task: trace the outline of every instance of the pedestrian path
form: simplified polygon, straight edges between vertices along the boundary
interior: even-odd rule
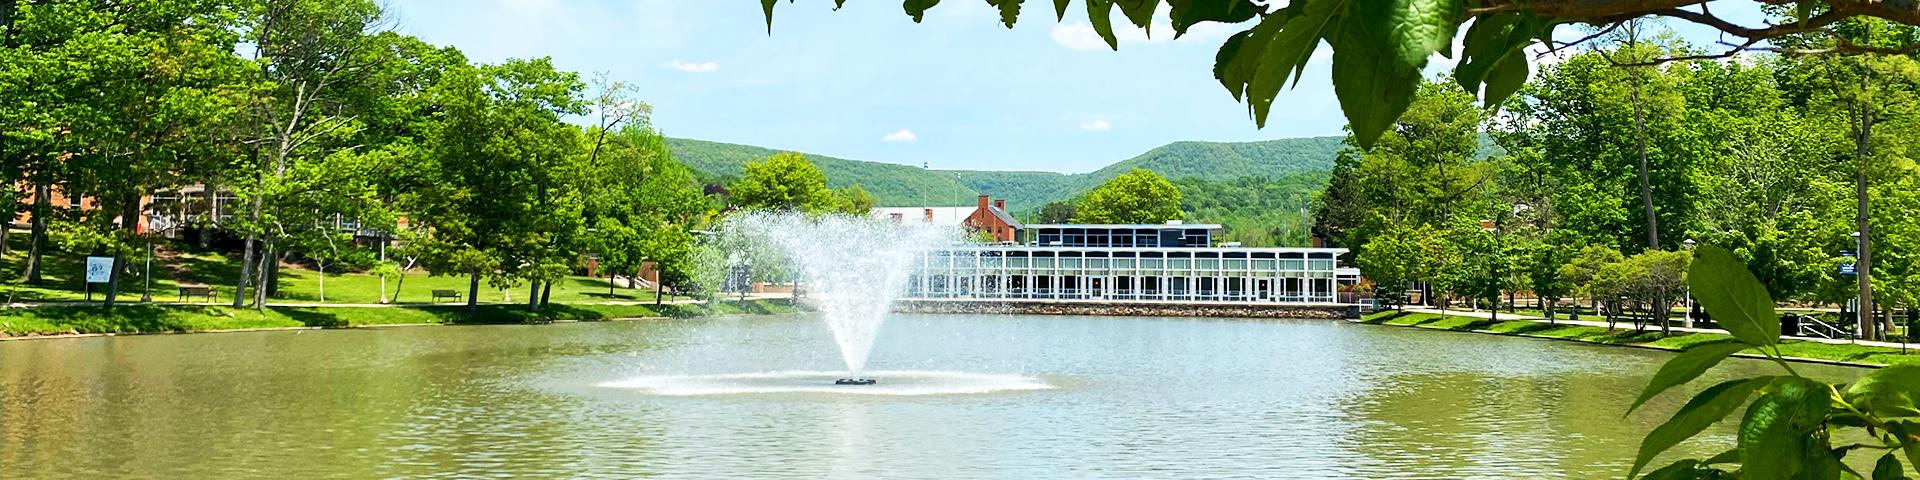
[[[1783,336],[1784,339],[1832,344],[1845,344],[1862,345],[1892,348],[1905,348],[1909,345],[1893,342],[1847,339],[1833,339],[1817,337]],[[1407,308],[1403,310],[1412,313],[1443,314],[1442,315],[1492,319],[1496,316],[1490,312],[1479,310],[1444,310],[1429,308]],[[1546,318],[1538,316],[1509,313],[1501,313],[1496,317],[1501,320],[1548,322]],[[1562,318],[1551,322],[1557,324],[1590,326],[1604,328],[1608,327],[1607,321],[1571,320]],[[1675,326],[1670,329],[1678,332],[1728,334],[1725,330],[1717,329],[1682,327]]]

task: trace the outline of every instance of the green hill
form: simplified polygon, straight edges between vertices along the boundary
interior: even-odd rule
[[[853,160],[811,154],[807,157],[823,170],[834,189],[857,183],[874,195],[881,206],[964,205],[980,192],[1007,199],[1011,210],[1028,211],[1052,201],[1069,198],[1133,168],[1146,168],[1173,179],[1224,181],[1254,177],[1277,178],[1299,173],[1328,171],[1341,145],[1341,137],[1313,137],[1237,143],[1205,142],[1175,142],[1092,172],[1072,175],[1049,172],[930,170],[904,165]],[[725,183],[740,174],[745,163],[763,159],[779,151],[766,148],[669,137],[668,143],[676,158],[712,182]]]

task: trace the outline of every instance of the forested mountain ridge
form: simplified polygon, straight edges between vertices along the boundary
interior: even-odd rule
[[[863,161],[811,154],[807,155],[827,176],[832,189],[858,184],[873,194],[881,206],[902,206],[964,204],[980,193],[1007,199],[1011,210],[1031,211],[1048,202],[1069,198],[1134,168],[1146,168],[1168,178],[1222,181],[1252,177],[1275,178],[1301,173],[1329,171],[1342,143],[1340,137],[1309,137],[1250,142],[1209,142],[1187,141],[1171,143],[1092,172],[1077,174],[1021,171],[930,170],[906,165]],[[716,184],[739,175],[744,164],[766,158],[780,151],[761,147],[669,137],[668,144],[675,158]]]

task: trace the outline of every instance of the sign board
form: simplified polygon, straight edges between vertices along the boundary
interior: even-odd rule
[[[1847,263],[1841,265],[1839,269],[1839,273],[1843,275],[1853,275],[1857,274],[1856,265],[1852,263]]]
[[[1842,250],[1838,252],[1840,257],[1857,257],[1856,252],[1852,250]]]
[[[87,257],[86,270],[86,283],[109,283],[114,261],[113,257]]]

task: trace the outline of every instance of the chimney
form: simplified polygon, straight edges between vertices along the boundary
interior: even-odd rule
[[[978,195],[978,207],[982,209],[987,208],[989,204],[989,195]]]
[[[998,199],[994,201],[994,208],[1005,211],[1005,199]]]
[[[924,222],[931,223],[934,221],[934,208],[924,208]]]

